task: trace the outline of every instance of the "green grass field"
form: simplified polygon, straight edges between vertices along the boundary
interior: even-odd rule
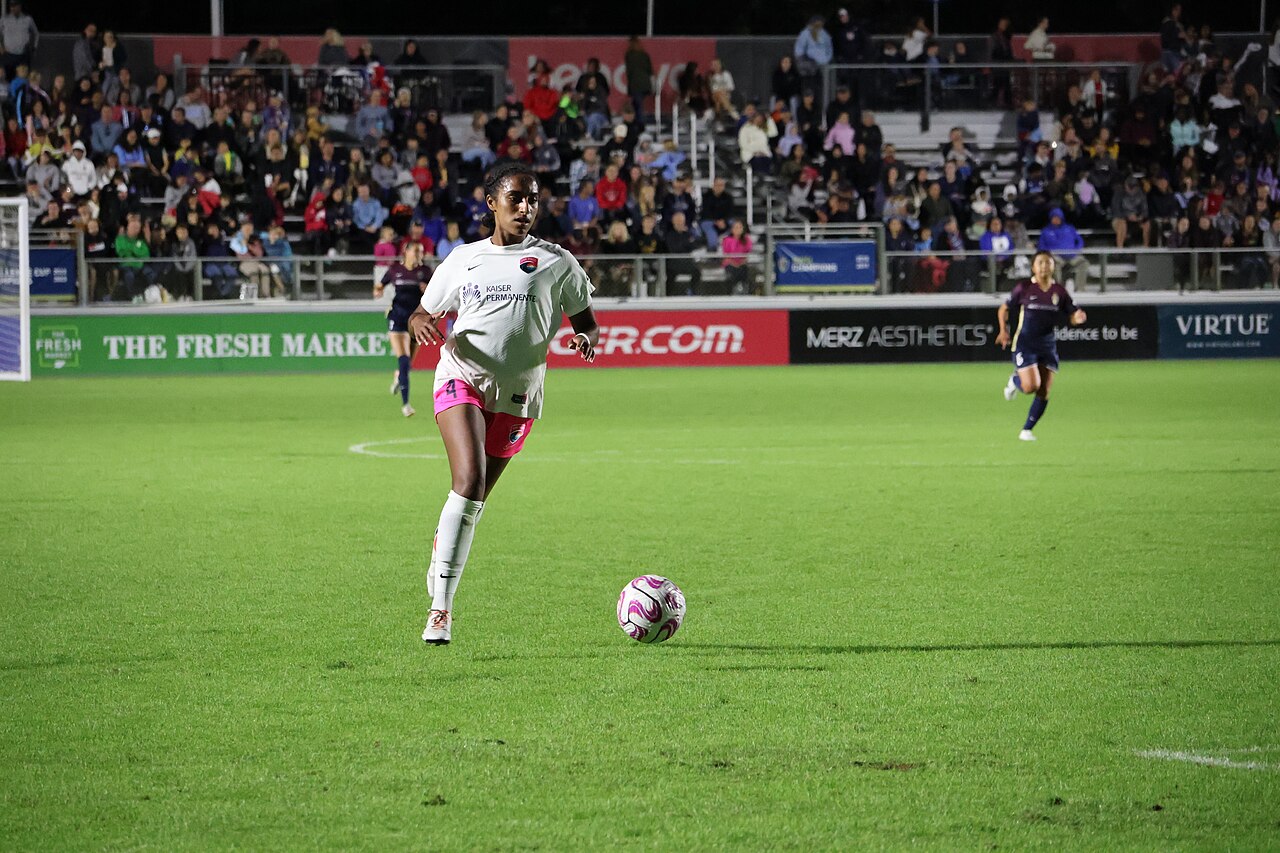
[[[449,479],[428,406],[429,377],[417,376],[418,418],[401,418],[384,374],[250,378],[54,380],[0,387],[0,616],[0,850],[298,850],[857,849],[1277,849],[1280,833],[1280,362],[1151,363],[1067,364],[1034,445],[1016,441],[1027,402],[1004,403],[1000,365],[553,372],[545,417],[489,502],[459,594],[452,646],[423,647],[425,556]],[[647,570],[672,576],[689,597],[686,625],[663,647],[633,644],[614,623],[615,596],[628,579]]]

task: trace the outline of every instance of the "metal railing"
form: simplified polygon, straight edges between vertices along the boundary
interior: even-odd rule
[[[234,257],[158,257],[143,259],[88,259],[81,280],[81,304],[116,303],[163,303],[179,301],[260,301],[270,299],[312,301],[373,298],[374,282],[380,278],[388,259],[365,255],[297,255],[244,260]],[[577,256],[601,296],[638,299],[684,295],[706,296],[763,294],[765,285],[764,253],[757,247],[739,267],[733,259],[716,253],[623,255],[599,254]]]
[[[159,303],[179,301],[258,301],[274,299],[304,302],[372,298],[374,283],[380,277],[387,259],[363,255],[297,256],[245,259],[218,257],[81,260],[80,305],[107,303]],[[1280,248],[1096,248],[1083,249],[1069,258],[1059,254],[1055,276],[1077,292],[1199,291],[1274,288],[1280,283]],[[773,295],[774,266],[768,258],[776,241],[805,239],[798,225],[793,232],[767,232],[741,263],[717,253],[582,255],[577,258],[595,285],[597,296],[637,300],[678,296]],[[1000,293],[1029,276],[1033,248],[998,254],[980,251],[877,251],[877,294]],[[816,234],[815,239],[842,240],[861,237],[881,241],[879,229]]]
[[[353,114],[367,102],[371,89],[370,76],[365,69],[353,66],[252,65],[234,66],[223,64],[188,65],[176,64],[175,69],[175,90],[185,93],[198,84],[208,92],[210,105],[225,104],[237,112],[252,100],[261,111],[271,93],[279,93],[300,121],[308,105],[319,105],[329,114]],[[398,89],[408,88],[415,112],[434,108],[450,114],[492,109],[502,100],[507,69],[497,65],[426,65],[422,66],[384,66],[392,95],[385,100],[389,107]]]
[[[1031,98],[1043,109],[1053,109],[1072,84],[1082,84],[1094,69],[1100,71],[1105,88],[1102,109],[1106,112],[1125,107],[1137,93],[1143,65],[1135,63],[1047,62],[995,64],[961,63],[932,66],[918,62],[909,64],[832,64],[820,69],[823,105],[831,103],[837,86],[848,85],[853,93],[852,103],[862,108],[880,111],[920,111],[922,131],[928,131],[932,113],[943,110],[989,110],[1003,102],[1008,108],[1018,108],[1024,99]],[[851,123],[857,125],[857,116],[850,115]]]
[[[1275,288],[1280,280],[1280,248],[1116,248],[1090,247],[1071,253],[1056,254],[1055,277],[1076,292],[1148,291],[1153,290],[1187,292],[1207,290]],[[979,251],[886,252],[881,293],[1000,292],[1010,289],[1016,281],[1029,277],[1033,249],[1027,248],[999,254]]]

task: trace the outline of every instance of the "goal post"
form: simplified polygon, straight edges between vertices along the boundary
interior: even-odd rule
[[[30,302],[31,272],[29,246],[28,200],[24,197],[12,198],[0,198],[0,380],[30,381],[31,377]]]

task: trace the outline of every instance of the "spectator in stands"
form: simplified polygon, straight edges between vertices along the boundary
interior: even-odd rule
[[[747,264],[747,258],[753,247],[751,236],[747,233],[743,222],[739,219],[733,219],[728,232],[721,242],[720,248],[724,258],[722,264],[731,293],[739,295],[747,293],[750,285],[750,269]]]
[[[169,77],[162,72],[157,74],[153,84],[147,87],[144,93],[145,102],[150,104],[154,108],[167,114],[172,112],[176,104],[177,96],[169,84]]]
[[[463,216],[464,230],[469,242],[478,239],[481,232],[481,226],[485,218],[489,213],[484,193],[484,188],[482,184],[473,185],[471,197],[463,204]]]
[[[942,194],[942,188],[940,182],[932,181],[928,185],[926,198],[920,203],[919,218],[922,226],[927,226],[935,230],[935,233],[940,233],[943,224],[947,220],[955,217],[955,211],[950,200]]]
[[[356,189],[356,199],[350,206],[352,226],[350,230],[350,238],[352,249],[358,253],[371,253],[377,235],[388,215],[388,211],[379,200],[372,196],[370,185],[362,182]]]
[[[329,254],[345,253],[352,237],[353,217],[352,205],[347,201],[346,188],[340,185],[330,189],[325,205],[325,220],[331,244]]]
[[[360,108],[355,117],[355,136],[359,143],[367,149],[372,149],[380,138],[393,130],[390,112],[383,101],[383,96],[380,91],[375,90],[370,93],[367,103]]]
[[[169,171],[170,165],[168,153],[161,142],[162,134],[159,129],[154,127],[146,131],[141,147],[145,163],[145,170],[140,170],[134,173],[140,189],[152,196],[162,195],[169,182]]]
[[[699,72],[697,62],[689,61],[677,76],[676,80],[679,102],[690,112],[697,116],[701,116],[707,111],[710,101],[710,96],[704,76]]]
[[[711,191],[703,195],[701,217],[699,224],[708,248],[713,251],[719,248],[722,237],[729,231],[730,224],[733,220],[734,202],[727,189],[727,180],[722,176],[717,176],[713,182]]]
[[[478,110],[473,112],[472,119],[466,134],[463,138],[461,157],[464,163],[474,164],[482,171],[487,171],[496,161],[496,156],[490,144],[487,132],[487,117],[483,111]]]
[[[322,66],[337,67],[346,66],[348,62],[348,57],[345,47],[344,40],[339,31],[333,28],[329,28],[324,31],[316,63]]]
[[[29,65],[39,42],[39,32],[32,17],[24,13],[22,3],[15,0],[9,3],[8,12],[0,21],[0,44],[3,48],[3,66],[6,73],[11,76],[18,65]]]
[[[56,198],[63,187],[63,174],[54,161],[54,152],[45,146],[27,168],[27,183],[35,181],[51,200]],[[40,215],[40,211],[45,207],[41,205],[36,208],[36,215]]]
[[[1040,117],[1035,100],[1027,97],[1023,102],[1022,109],[1015,115],[1015,129],[1018,145],[1018,159],[1027,162],[1036,145],[1043,139],[1040,124]]]
[[[187,120],[199,131],[203,131],[213,119],[213,114],[206,103],[204,88],[198,85],[179,99],[175,106],[184,109]]]
[[[1056,53],[1056,46],[1048,37],[1049,17],[1042,17],[1024,42],[1024,48],[1033,60],[1052,61]]]
[[[216,152],[211,159],[212,171],[220,186],[233,192],[237,192],[244,186],[245,180],[243,162],[239,156],[231,147],[227,140],[223,139],[218,142]],[[128,165],[122,155],[121,160],[122,165]]]
[[[112,150],[116,154],[121,168],[128,172],[130,185],[136,185],[147,172],[147,165],[146,156],[142,148],[138,133],[134,128],[127,129]]]
[[[99,67],[101,45],[96,24],[90,22],[84,27],[81,37],[77,39],[73,46],[72,53],[72,72],[74,80],[81,80],[86,78]]]
[[[103,82],[102,87],[103,96],[108,104],[116,104],[121,103],[120,98],[122,94],[127,94],[129,98],[128,104],[137,105],[142,101],[142,90],[132,79],[131,69],[124,67],[118,69],[117,73],[106,77]]]
[[[821,15],[811,17],[806,27],[798,35],[793,48],[797,69],[803,81],[817,78],[822,68],[831,63],[834,55],[834,45],[830,35],[824,28],[825,20]]]
[[[793,58],[789,55],[784,55],[779,61],[772,74],[771,94],[774,99],[784,101],[794,110],[798,105],[798,100],[801,93],[801,79],[795,67]]]
[[[545,73],[540,75],[524,96],[523,103],[524,109],[532,113],[542,122],[544,133],[552,134],[561,98],[550,85],[550,75]]]
[[[65,160],[62,166],[62,171],[67,183],[77,197],[87,197],[96,186],[97,176],[96,169],[87,155],[85,144],[77,139],[72,145],[72,156]]]
[[[727,118],[734,120],[738,119],[738,113],[733,104],[733,96],[735,89],[735,85],[732,74],[725,68],[721,60],[717,57],[712,59],[707,80],[708,90],[710,94],[711,106],[717,117],[722,119]]]
[[[823,149],[829,153],[834,148],[839,147],[845,156],[849,156],[853,154],[855,147],[855,135],[852,127],[849,122],[849,114],[845,112],[839,112],[830,127],[824,140]]]
[[[114,243],[115,256],[121,260],[118,269],[120,277],[119,286],[125,296],[132,298],[140,296],[148,285],[154,281],[154,269],[143,261],[151,259],[151,251],[140,219],[132,218],[127,223],[123,231],[116,236]]]
[[[201,257],[205,259],[202,265],[203,275],[208,278],[219,295],[225,298],[231,297],[237,290],[237,268],[231,251],[223,237],[221,226],[216,221],[209,221],[206,226],[203,240],[200,249]],[[201,286],[197,281],[196,286]]]
[[[924,55],[927,43],[932,36],[932,32],[926,23],[923,17],[917,17],[911,28],[905,36],[901,46],[905,62],[910,63],[915,63]]]
[[[670,223],[674,214],[678,212],[684,214],[686,225],[698,221],[698,208],[695,200],[691,192],[691,179],[689,174],[681,173],[672,181],[668,192],[662,200],[661,207],[661,218],[664,223]]]
[[[123,132],[123,126],[115,120],[113,110],[109,107],[103,106],[100,118],[91,128],[90,141],[93,153],[98,156],[103,157],[114,149]]]
[[[763,175],[773,174],[773,154],[769,144],[769,138],[766,127],[766,116],[762,113],[757,113],[747,123],[743,124],[738,134],[739,150],[742,164]]]
[[[371,189],[379,202],[385,205],[395,204],[395,189],[398,177],[398,170],[394,162],[394,152],[390,149],[382,149],[377,156],[377,161],[367,169],[367,178],[363,177],[356,182],[371,184]]]
[[[688,226],[686,214],[681,210],[675,210],[666,218],[668,227],[663,242],[665,253],[673,255],[689,255],[699,244],[698,239]],[[695,260],[684,258],[674,258],[667,261],[667,277],[669,282],[673,284],[679,279],[687,276],[689,280],[687,295],[694,295],[700,290],[702,274]]]
[[[1010,30],[1011,22],[1007,16],[1001,16],[998,20],[994,31],[989,38],[989,60],[994,65],[1013,63],[1014,57]],[[1011,94],[1011,77],[1007,71],[996,69],[992,75],[992,88],[996,106],[1005,109],[1011,108],[1013,104]]]
[[[579,185],[577,193],[569,200],[568,207],[572,230],[598,227],[601,216],[601,210],[595,194],[595,182],[588,179],[582,181]]]
[[[1112,223],[1115,233],[1117,248],[1123,248],[1130,230],[1135,229],[1141,233],[1141,246],[1149,246],[1150,225],[1149,212],[1146,195],[1142,191],[1139,181],[1135,176],[1129,176],[1125,180],[1120,191],[1114,194],[1111,206]]]
[[[466,244],[461,235],[459,224],[455,219],[449,219],[446,224],[446,233],[444,238],[436,244],[436,257],[443,261],[454,249]]]
[[[645,113],[645,99],[653,94],[653,68],[651,58],[643,46],[638,36],[632,35],[629,40],[627,49],[624,55],[624,65],[627,90],[637,116],[643,124]]]
[[[1078,252],[1085,246],[1083,240],[1075,228],[1065,221],[1065,217],[1061,208],[1053,208],[1049,213],[1049,224],[1043,228],[1036,249],[1052,252],[1059,268],[1064,270],[1067,283],[1071,286],[1082,291],[1086,286],[1088,270],[1088,260]]]
[[[595,196],[601,221],[606,224],[615,220],[625,218],[625,209],[628,198],[628,188],[626,182],[621,178],[619,164],[611,163],[606,166],[604,175],[595,187]]]

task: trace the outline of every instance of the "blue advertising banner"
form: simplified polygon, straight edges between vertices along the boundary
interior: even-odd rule
[[[31,293],[33,297],[68,297],[74,299],[77,294],[77,265],[76,250],[69,248],[34,248],[30,248],[31,277]]]
[[[876,242],[870,240],[815,242],[779,242],[775,246],[776,289],[780,292],[873,292],[876,286],[877,272]]]
[[[1159,354],[1161,358],[1198,358],[1273,357],[1280,356],[1280,331],[1275,320],[1275,313],[1280,303],[1270,302],[1170,305],[1159,306]]]

